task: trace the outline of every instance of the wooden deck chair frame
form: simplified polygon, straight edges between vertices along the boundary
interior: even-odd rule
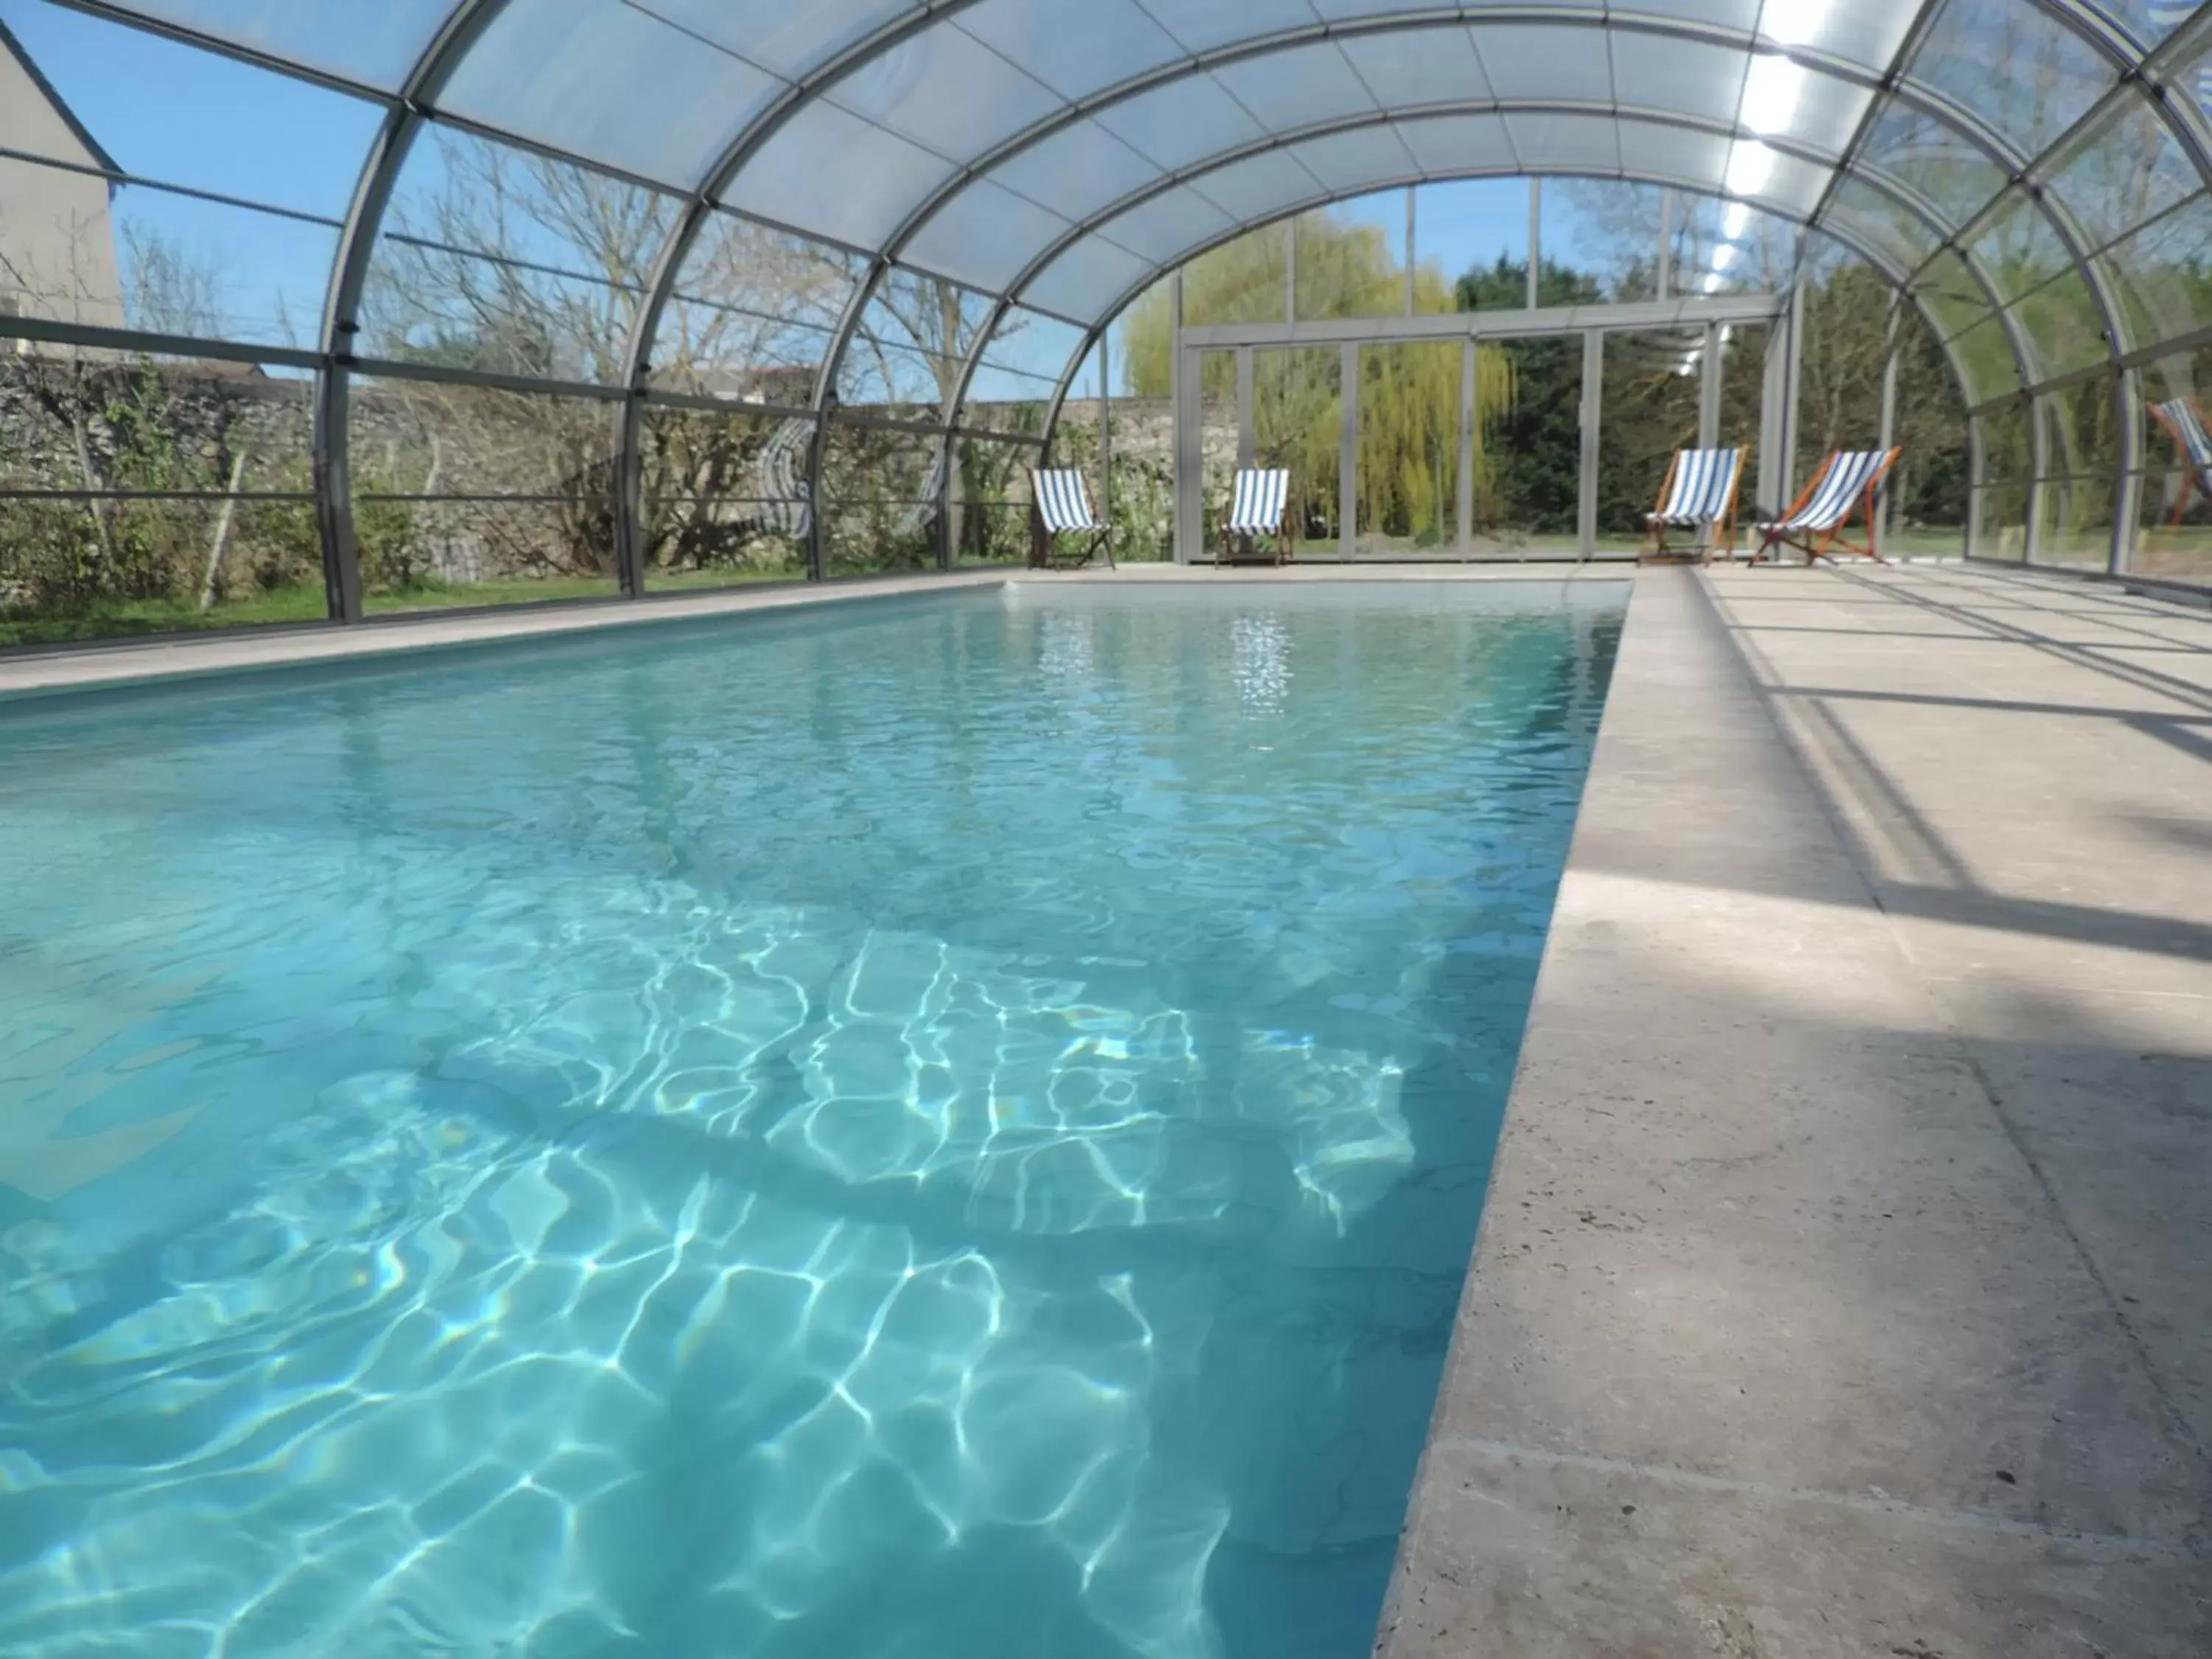
[[[1824,530],[1790,530],[1784,526],[1803,514],[1816,498],[1830,471],[1840,460],[1845,452],[1832,451],[1782,520],[1784,523],[1761,527],[1761,545],[1751,562],[1766,562],[1779,546],[1790,546],[1805,554],[1808,566],[1825,557],[1834,562],[1838,553],[1846,553],[1886,565],[1890,562],[1880,552],[1878,503],[1882,486],[1903,453],[1899,447],[1884,452],[1881,464],[1835,523]],[[1866,544],[1859,545],[1844,538],[1844,532],[1856,515],[1866,522]]]
[[[2197,461],[2186,435],[2164,404],[2154,401],[2148,404],[2150,414],[2172,442],[2185,477],[2168,528],[2177,528],[2197,498],[2201,495],[2212,501],[2212,487],[2208,487],[2207,477],[2212,474],[2212,467]],[[2196,421],[2200,436],[2207,437],[2209,445],[2212,445],[2212,428],[2207,425],[2203,408],[2196,398],[2191,397],[2172,401],[2182,403]]]
[[[1723,517],[1706,522],[1710,538],[1703,548],[1687,552],[1668,545],[1668,531],[1694,531],[1694,527],[1666,524],[1662,519],[1685,459],[1692,451],[1677,450],[1674,455],[1652,514],[1646,516],[1654,543],[1643,557],[1654,561],[1693,556],[1708,564],[1725,544],[1728,558],[1733,562],[1738,550],[1738,512],[1742,479],[1747,458],[1740,449]]]
[[[1090,501],[1086,484],[1079,470],[1061,468],[1033,470],[1030,514],[1031,568],[1065,570],[1085,568],[1103,554],[1109,569],[1116,568],[1110,546],[1111,526],[1098,517]],[[1048,520],[1045,502],[1047,477],[1072,477],[1074,492],[1089,522],[1054,527]],[[1069,538],[1078,544],[1072,549],[1062,544]]]
[[[1282,507],[1273,529],[1236,528],[1231,522],[1224,522],[1221,532],[1222,544],[1217,563],[1220,565],[1261,563],[1279,566],[1288,563],[1291,543],[1289,526],[1292,507],[1287,469],[1273,468],[1246,468],[1239,470],[1233,483],[1230,518],[1233,521],[1245,478],[1273,471],[1283,473],[1285,483]],[[1262,550],[1259,544],[1263,539],[1273,542],[1272,550]]]

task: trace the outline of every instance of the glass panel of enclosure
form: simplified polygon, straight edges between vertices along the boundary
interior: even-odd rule
[[[2172,404],[2181,401],[2203,421],[2208,417],[2201,389],[2212,381],[2212,347],[2200,346],[2160,357],[2145,367],[2140,378],[2143,398],[2152,408],[2145,416],[2142,475],[2137,483],[2133,546],[2129,550],[2126,568],[2136,574],[2199,582],[2212,579],[2212,472],[2193,465],[2170,422],[2180,418]]]
[[[1696,447],[1698,435],[1703,331],[1613,333],[1603,339],[1601,414],[1597,480],[1597,548],[1600,554],[1633,552],[1648,543],[1644,516],[1656,507],[1673,459],[1682,449]]]
[[[1342,435],[1342,349],[1336,345],[1257,349],[1254,355],[1254,465],[1288,471],[1291,533],[1294,556],[1335,556],[1343,548],[1340,532]]]
[[[1887,546],[1904,555],[1955,556],[1962,550],[1966,519],[1970,459],[1967,421],[1959,387],[1935,333],[1917,309],[1908,304],[1899,310],[1896,328],[1897,393],[1893,441],[1901,453],[1886,488]]]
[[[1974,419],[1981,449],[1983,472],[1974,495],[1974,552],[1980,556],[2018,561],[2027,557],[2030,507],[2034,479],[2033,426],[2027,404],[2015,402],[1983,410]]]
[[[1462,341],[1447,340],[1369,345],[1359,349],[1355,550],[1359,556],[1403,560],[1459,556],[1457,535],[1463,372],[1468,350]]]
[[[1236,473],[1240,465],[1241,441],[1237,356],[1234,350],[1208,349],[1193,354],[1197,363],[1202,520],[1202,556],[1209,556],[1220,547],[1233,496]]]
[[[824,574],[832,578],[912,572],[937,568],[940,562],[941,509],[946,495],[947,445],[941,428],[891,426],[860,419],[832,419],[823,433],[819,507]]]
[[[945,506],[947,542],[953,566],[970,568],[1018,564],[1030,556],[1032,536],[1032,472],[1039,459],[1039,450],[1027,444],[964,437],[955,441]]]
[[[815,422],[800,416],[653,406],[643,411],[641,435],[643,574],[648,591],[672,591],[805,577],[812,519],[811,474]]]
[[[0,649],[179,629],[320,620],[325,614],[322,557],[311,491],[312,381],[298,372],[266,373],[250,364],[55,347],[0,353]]]
[[[1477,560],[1572,556],[1577,550],[1581,449],[1580,407],[1584,338],[1576,334],[1540,336],[1484,343],[1478,363],[1468,554]]]
[[[357,375],[350,397],[353,500],[366,607],[370,613],[611,596],[618,592],[614,529],[613,406],[599,398],[514,392],[441,380]]]

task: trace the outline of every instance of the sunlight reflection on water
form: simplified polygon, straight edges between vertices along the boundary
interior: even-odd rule
[[[1372,1627],[1442,1358],[1619,624],[1613,605],[1418,591],[1386,609],[1322,588],[1253,598],[963,596],[811,617],[0,711],[0,858],[22,878],[1,940],[0,1651],[27,1657],[515,1655],[1355,1659]]]

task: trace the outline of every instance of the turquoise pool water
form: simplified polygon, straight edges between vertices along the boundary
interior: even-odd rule
[[[969,592],[0,708],[0,1650],[17,1659],[1363,1659],[1438,1378],[1620,624],[1617,589],[1442,586]]]

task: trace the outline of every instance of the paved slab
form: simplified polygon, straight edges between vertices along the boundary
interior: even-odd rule
[[[1453,1355],[1379,1646],[1389,1659],[1475,1656],[2200,1656],[2212,1650],[2212,617],[2078,583],[1948,568],[1893,571],[1646,573],[1640,580],[1549,950]]]

